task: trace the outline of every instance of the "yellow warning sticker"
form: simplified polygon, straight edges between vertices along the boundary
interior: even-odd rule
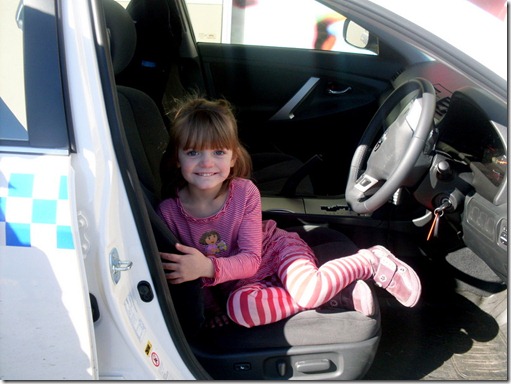
[[[145,348],[145,353],[148,357],[152,349],[152,343],[149,341],[148,340]]]

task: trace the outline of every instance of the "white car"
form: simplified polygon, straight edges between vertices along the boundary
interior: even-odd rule
[[[507,339],[508,226],[507,153],[507,17],[505,2],[491,14],[469,1],[323,0],[130,0],[2,0],[0,4],[0,335],[0,380],[208,380],[304,379],[309,380],[508,380]],[[423,294],[416,308],[405,308],[383,290],[374,289],[378,312],[370,318],[348,308],[307,310],[274,324],[247,329],[233,324],[212,329],[205,327],[200,281],[168,286],[158,252],[172,250],[176,239],[154,211],[162,197],[159,164],[167,143],[173,100],[190,93],[227,98],[235,108],[241,136],[253,158],[253,178],[262,193],[263,217],[276,220],[280,227],[300,233],[322,260],[380,243],[414,267],[422,280]]]

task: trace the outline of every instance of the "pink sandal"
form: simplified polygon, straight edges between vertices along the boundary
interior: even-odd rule
[[[373,279],[378,286],[386,290],[390,293],[403,305],[407,307],[412,307],[416,305],[420,297],[421,291],[421,284],[418,276],[414,270],[408,265],[394,256],[392,253],[383,246],[377,245],[368,249],[378,258],[379,262],[374,273]]]

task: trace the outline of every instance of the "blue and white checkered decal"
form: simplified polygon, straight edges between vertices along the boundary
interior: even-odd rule
[[[70,221],[68,194],[68,179],[66,175],[53,174],[46,172],[42,174],[18,173],[4,174],[2,178],[7,178],[0,181],[0,246],[33,247],[65,249],[75,249]]]

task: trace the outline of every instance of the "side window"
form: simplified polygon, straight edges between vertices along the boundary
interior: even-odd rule
[[[68,153],[70,148],[65,109],[62,70],[58,36],[58,23],[56,2],[44,0],[0,0],[0,7],[0,90],[0,151],[5,149],[9,151],[37,153]]]
[[[28,141],[27,123],[25,105],[25,87],[23,49],[23,35],[20,23],[19,14],[18,1],[2,1],[0,4],[0,43],[1,51],[5,53],[0,56],[0,140]]]
[[[311,49],[368,54],[375,54],[369,50],[358,48],[348,44],[344,41],[343,32],[345,17],[322,4],[314,0],[185,0],[192,23],[196,40],[200,42],[253,45]]]

